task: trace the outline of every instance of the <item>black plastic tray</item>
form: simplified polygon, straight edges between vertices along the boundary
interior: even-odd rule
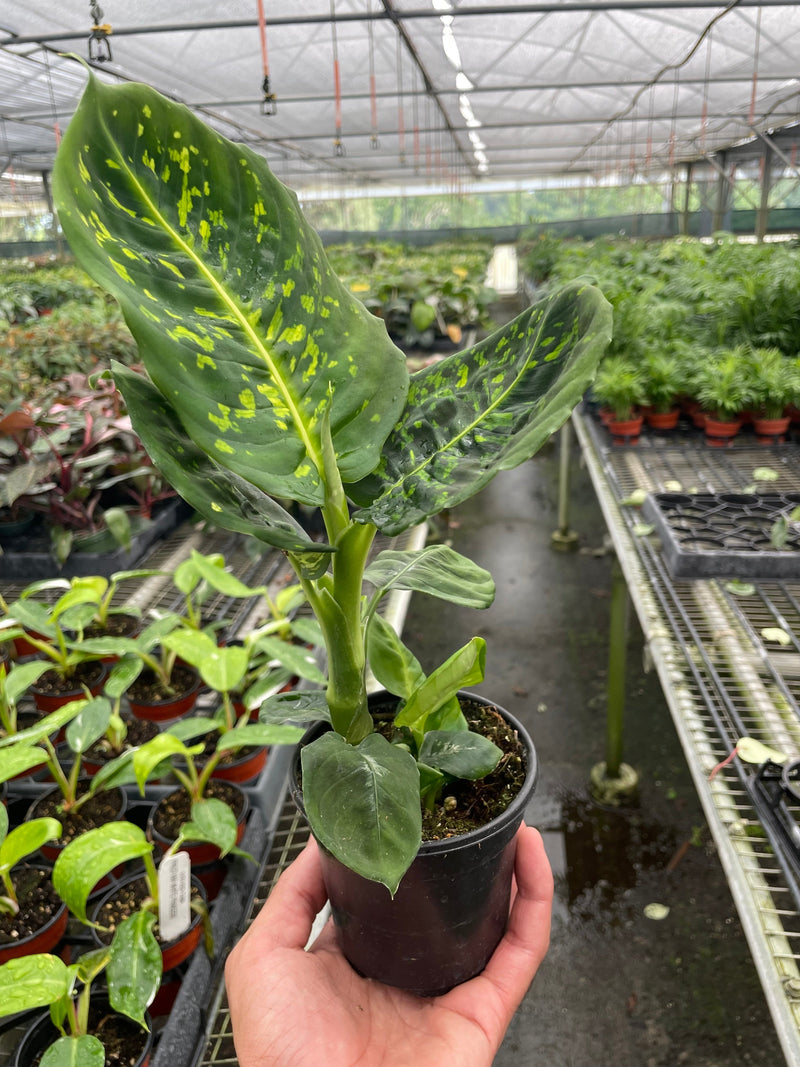
[[[800,493],[772,493],[762,494],[734,493],[654,493],[647,497],[642,508],[642,517],[653,525],[660,538],[665,562],[673,578],[704,578],[725,577],[754,580],[788,580],[800,577],[800,530],[790,522],[785,545],[782,549],[775,549],[771,537],[774,525],[782,517],[787,518],[800,504]]]
[[[109,576],[117,571],[129,569],[139,562],[150,547],[160,538],[173,530],[192,513],[192,509],[181,499],[175,498],[164,503],[150,524],[133,537],[130,549],[120,548],[108,553],[73,551],[61,568],[48,550],[46,538],[29,539],[26,534],[20,536],[27,546],[22,550],[3,544],[3,552],[0,556],[0,578],[11,580],[31,581],[56,577],[72,578],[78,576]]]

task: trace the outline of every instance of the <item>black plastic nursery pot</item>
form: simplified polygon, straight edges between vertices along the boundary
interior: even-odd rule
[[[393,899],[384,885],[358,876],[321,847],[323,874],[341,949],[358,973],[423,996],[439,995],[481,973],[504,934],[508,917],[517,833],[537,782],[537,762],[533,742],[524,727],[505,709],[473,693],[460,692],[458,697],[496,709],[517,735],[523,747],[527,771],[523,787],[504,812],[485,826],[461,835],[440,840],[423,842],[415,860],[404,876]],[[293,793],[302,811],[302,792],[298,783],[300,754],[294,764]],[[321,723],[307,732],[299,748],[313,741],[330,727]],[[380,692],[369,697],[371,709],[394,698]]]

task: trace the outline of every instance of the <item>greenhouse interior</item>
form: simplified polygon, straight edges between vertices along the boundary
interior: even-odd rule
[[[166,8],[147,0],[5,0],[0,34],[0,1067],[302,1067],[389,1067],[437,1061],[459,1067],[800,1067],[800,5],[786,0],[195,0]]]

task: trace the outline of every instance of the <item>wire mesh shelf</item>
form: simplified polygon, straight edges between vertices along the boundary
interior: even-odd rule
[[[727,578],[703,577],[692,580],[671,574],[661,540],[642,519],[635,492],[697,494],[760,494],[758,489],[790,499],[800,491],[800,451],[795,444],[766,447],[743,443],[724,449],[709,448],[695,434],[641,439],[643,447],[614,447],[590,417],[576,413],[573,423],[677,730],[729,882],[788,1064],[800,1062],[800,798],[776,786],[774,765],[745,763],[735,752],[740,738],[753,738],[793,761],[800,755],[800,580],[760,581],[744,573],[738,582],[735,567]],[[759,482],[766,467],[771,481]]]

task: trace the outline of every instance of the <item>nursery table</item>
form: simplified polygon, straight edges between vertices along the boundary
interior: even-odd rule
[[[738,533],[720,551],[732,553],[729,564],[714,550],[675,556],[672,528],[652,525],[653,511],[628,502],[638,489],[651,493],[690,492],[685,511],[693,516],[692,496],[721,502],[717,515],[755,493],[792,502],[800,490],[800,448],[794,443],[761,447],[748,435],[729,448],[709,448],[698,431],[686,426],[671,434],[643,435],[636,446],[615,445],[592,413],[576,410],[572,423],[616,552],[619,569],[644,634],[648,655],[658,675],[744,929],[787,1063],[800,1066],[800,791],[777,764],[745,762],[733,753],[741,737],[752,738],[789,757],[786,766],[800,757],[800,569],[793,572],[788,550],[776,553],[770,544],[762,551],[777,560],[777,577],[771,576],[769,558],[756,559]],[[622,665],[609,657],[609,695],[619,688]],[[756,520],[744,524],[746,533],[756,531]],[[612,647],[621,645],[619,633],[611,635]],[[702,576],[685,578],[686,569]]]

